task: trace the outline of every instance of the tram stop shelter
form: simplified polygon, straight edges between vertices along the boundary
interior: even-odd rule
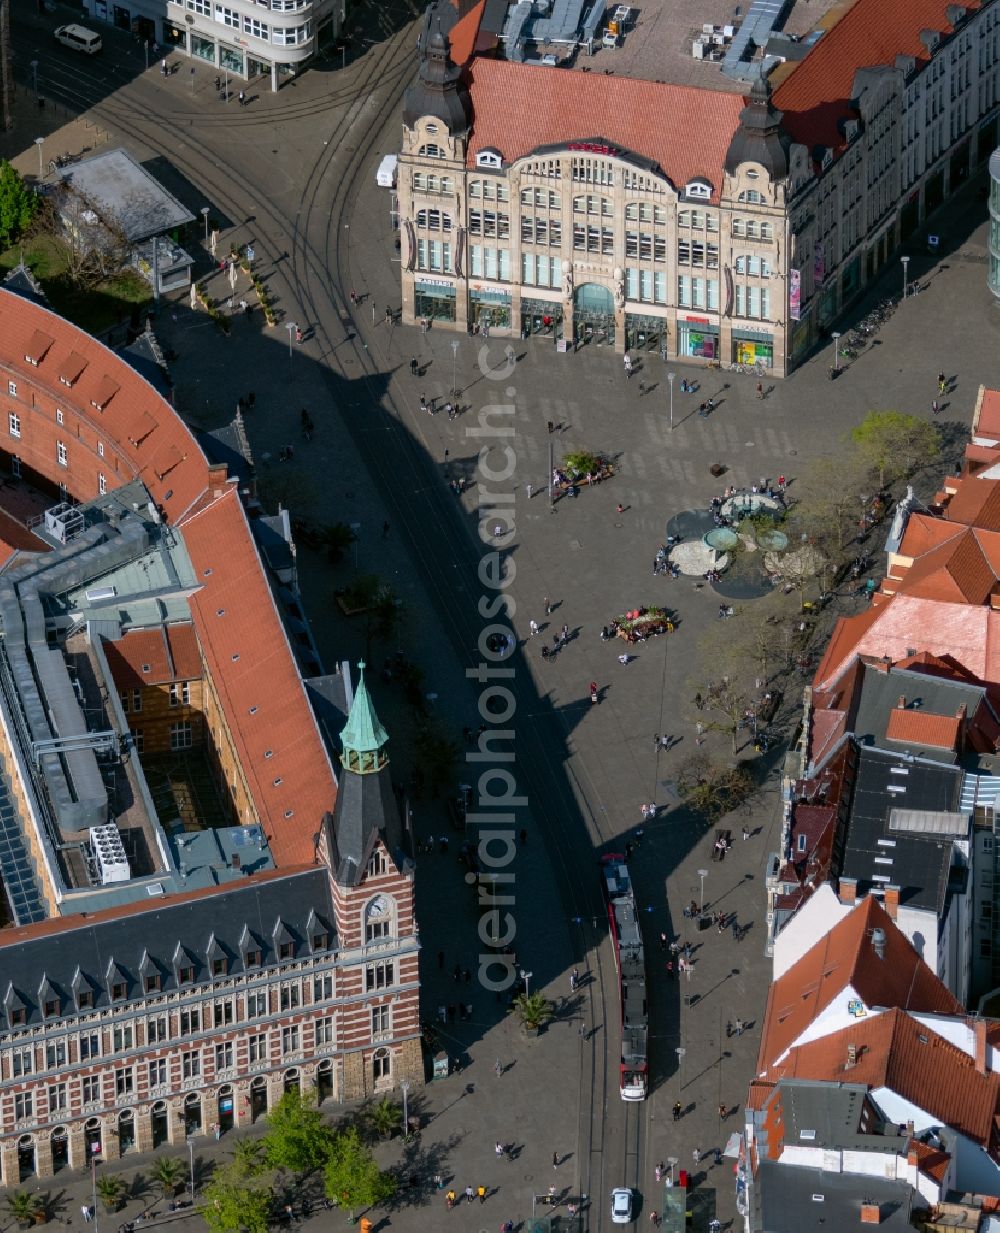
[[[72,243],[95,245],[113,232],[122,234],[128,246],[131,265],[160,293],[190,284],[193,259],[180,244],[186,229],[194,220],[194,215],[156,180],[127,150],[115,147],[61,170],[57,181],[68,191],[58,195],[57,206],[65,229]]]

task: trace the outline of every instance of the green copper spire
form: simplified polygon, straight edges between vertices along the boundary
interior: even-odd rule
[[[342,750],[341,761],[345,769],[360,774],[374,773],[382,769],[388,761],[385,749],[389,738],[374,711],[364,678],[365,662],[358,663],[359,677],[348,719],[341,733]]]

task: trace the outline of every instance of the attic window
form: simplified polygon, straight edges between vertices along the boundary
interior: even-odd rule
[[[245,968],[257,968],[261,966],[262,959],[261,950],[252,948],[245,951],[243,958]]]
[[[141,670],[144,674],[149,674],[151,671],[151,665],[147,663],[142,665]]]
[[[236,653],[231,656],[231,661],[235,663],[240,660],[240,653]]]
[[[54,998],[48,999],[43,1003],[43,1018],[48,1019],[59,1017],[60,1012],[60,1001]]]
[[[806,851],[806,838],[805,834],[799,834],[797,838],[797,849],[800,853]]]
[[[276,777],[273,781],[273,786],[278,788],[282,782],[282,777]]]
[[[161,988],[161,978],[159,972],[151,972],[146,975],[144,982],[145,992],[150,993],[159,992]]]
[[[476,157],[476,163],[477,167],[499,169],[502,167],[502,157],[498,150],[486,149],[479,152]]]
[[[294,815],[294,810],[289,809],[285,811],[284,816],[285,819],[291,819]]]
[[[213,572],[213,570],[210,566],[203,571],[203,575],[206,577],[211,576]]]
[[[432,123],[428,123],[425,127],[425,131],[427,135],[432,136],[436,136],[438,132],[438,126]]]
[[[269,749],[264,751],[264,755],[265,759],[270,759],[273,755],[273,750]]]
[[[111,988],[111,998],[112,1002],[116,1002],[125,1001],[127,994],[127,985],[123,982],[114,982]]]
[[[825,1202],[825,1195],[813,1193],[811,1197],[813,1202],[820,1203]]]
[[[255,704],[249,708],[249,714],[253,715],[257,713],[258,708]]]
[[[800,1129],[799,1136],[800,1140],[807,1141],[814,1141],[816,1137],[816,1131],[813,1129]]]
[[[109,377],[103,377],[96,393],[91,400],[91,405],[101,412],[105,409],[120,388],[118,384]]]
[[[294,957],[294,944],[290,941],[283,941],[279,947],[279,959],[290,959]]]
[[[25,357],[26,362],[37,367],[53,344],[53,338],[36,329],[29,342]]]
[[[193,966],[187,965],[178,967],[178,981],[180,985],[189,985],[194,983],[194,970]]]
[[[708,200],[711,196],[711,187],[706,181],[697,180],[688,183],[685,187],[684,191],[686,196],[691,198]]]
[[[81,989],[78,993],[76,999],[78,1010],[88,1009],[92,1008],[94,1004],[93,992],[87,988],[87,990]]]
[[[26,1012],[24,1007],[12,1007],[9,1012],[10,1026],[22,1026],[26,1024]]]
[[[225,957],[220,957],[212,960],[211,966],[212,976],[226,976],[228,969],[228,964]]]
[[[87,361],[75,352],[71,352],[59,372],[59,381],[68,387],[72,387],[87,367]]]
[[[313,934],[311,938],[312,951],[318,951],[325,950],[328,945],[328,937],[327,933],[321,931]]]
[[[226,612],[226,608],[221,608],[216,611],[217,617],[223,617]]]

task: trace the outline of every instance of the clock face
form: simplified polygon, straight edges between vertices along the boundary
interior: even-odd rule
[[[388,900],[385,896],[381,895],[375,898],[369,905],[367,913],[368,917],[381,917],[387,914],[389,910],[389,904]]]

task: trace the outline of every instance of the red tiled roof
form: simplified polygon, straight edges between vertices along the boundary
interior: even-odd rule
[[[934,1119],[989,1149],[994,1146],[994,1126],[1000,1102],[1000,1073],[979,1073],[973,1058],[903,1010],[894,1008],[859,1020],[820,1039],[795,1047],[781,1063],[770,1068],[763,1078],[774,1083],[786,1078],[865,1084],[871,1088],[886,1088],[930,1114]],[[856,1064],[848,1065],[848,1045],[854,1045]]]
[[[958,718],[898,707],[891,710],[885,735],[888,740],[936,748],[956,750],[961,723]]]
[[[0,510],[0,569],[20,551],[25,551],[34,553],[50,551],[50,545],[39,539],[20,522],[4,510]]]
[[[963,1007],[917,953],[909,941],[875,899],[868,895],[770,987],[758,1063],[760,1074],[772,1067],[840,993],[850,988],[869,1007],[902,1007],[909,1010],[945,1014],[963,1014]],[[871,933],[877,927],[885,933],[885,957],[879,958],[871,945]]]
[[[455,64],[463,66],[470,58],[475,48],[486,0],[480,0],[477,4],[458,20],[449,32],[450,54]]]
[[[920,63],[927,63],[930,56],[920,37],[922,30],[934,30],[946,35],[954,29],[946,17],[950,0],[856,0],[826,31],[804,59],[793,67],[774,94],[774,104],[785,113],[783,124],[794,140],[811,148],[819,143],[837,150],[845,143],[837,121],[853,114],[850,105],[858,69],[894,64],[898,54],[910,55]],[[979,0],[965,0],[965,7],[973,12],[980,7]]]
[[[946,517],[949,522],[978,527],[990,531],[1000,531],[1000,481],[969,478],[959,481],[956,491],[947,505]]]
[[[933,1148],[917,1139],[911,1139],[908,1146],[910,1152],[915,1152],[918,1170],[939,1183],[943,1182],[951,1157],[949,1153],[939,1149]]]
[[[898,551],[901,556],[913,559],[919,558],[924,553],[960,535],[960,529],[948,521],[920,512],[912,512],[907,520],[906,527]]]
[[[958,535],[924,553],[905,574],[897,586],[897,592],[950,602],[977,604],[985,603],[997,582],[1000,571],[1000,536],[992,532],[965,527]]]
[[[221,498],[183,523],[183,537],[201,587],[190,600],[201,648],[223,708],[238,756],[277,865],[310,863],[315,859],[314,837],[319,833],[324,814],[335,806],[336,780],[236,491],[230,488]],[[274,751],[265,761],[265,750]]]
[[[509,163],[543,146],[557,146],[592,138],[632,152],[659,165],[676,187],[701,176],[713,185],[713,200],[718,200],[722,167],[745,100],[739,94],[657,83],[652,81],[480,58],[469,67],[470,90],[475,118],[467,153],[468,164],[473,167],[479,150],[496,148]]]
[[[117,689],[137,688],[142,686],[197,679],[202,675],[201,659],[196,634],[191,624],[173,624],[154,629],[133,631],[113,642],[105,641],[104,650]]]
[[[48,309],[0,287],[0,332],[7,366],[20,375],[26,390],[41,384],[59,406],[79,417],[81,444],[92,449],[99,433],[119,460],[117,478],[120,483],[137,476],[147,485],[154,500],[165,510],[169,522],[178,522],[204,495],[209,487],[208,463],[193,436],[171,406],[143,377],[104,345]],[[29,351],[32,338],[39,329],[55,340],[37,367],[23,359]],[[169,472],[152,468],[152,459],[167,449],[177,463]],[[152,431],[136,430],[149,416],[154,424]],[[114,386],[114,392],[103,411],[94,406],[107,397]],[[60,381],[61,375],[73,380],[72,386]],[[36,465],[26,453],[28,464]]]

